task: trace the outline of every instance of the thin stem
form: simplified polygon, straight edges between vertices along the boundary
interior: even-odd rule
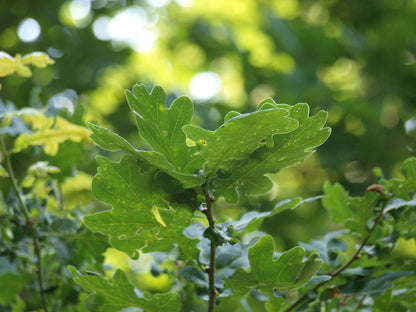
[[[39,242],[35,226],[32,219],[31,220],[29,211],[22,196],[21,192],[18,186],[17,180],[15,177],[12,165],[11,164],[10,157],[5,145],[4,140],[2,136],[0,136],[1,146],[1,151],[5,158],[8,173],[14,190],[17,196],[25,218],[26,224],[31,226],[33,230],[32,233],[32,237],[34,248],[35,253],[37,260],[37,265],[36,272],[40,291],[40,295],[44,311],[48,312],[48,308],[46,299],[45,292],[43,285],[43,277],[41,255],[41,251]]]
[[[0,136],[2,152],[5,158],[7,169],[10,179],[12,183],[12,186],[17,196],[22,209],[24,215],[27,220],[31,219],[30,218],[30,215],[27,207],[21,195],[21,193],[19,187],[18,187],[16,178],[15,178],[13,169],[11,163],[9,154],[5,146],[4,140],[2,136]]]
[[[43,273],[41,257],[41,251],[36,232],[33,235],[33,240],[34,248],[37,259],[37,267],[36,271],[40,290],[42,304],[45,311],[46,312],[48,312],[48,308],[46,299],[45,292],[43,285]]]
[[[359,310],[362,306],[364,301],[367,297],[365,294],[358,303],[354,310],[354,312],[356,311],[360,311]]]
[[[322,286],[333,279],[336,276],[350,266],[353,262],[359,258],[359,254],[367,243],[375,229],[380,222],[384,214],[384,210],[386,206],[387,202],[385,199],[383,205],[376,219],[367,236],[363,240],[356,252],[351,256],[349,260],[337,269],[327,274],[331,276],[331,279],[321,282],[314,287],[309,291],[315,291]],[[283,312],[288,312],[292,311],[304,301],[308,298],[308,291],[303,296],[296,301],[289,307]]]
[[[212,240],[210,243],[210,262],[209,267],[206,268],[206,273],[208,274],[209,288],[209,293],[208,312],[214,312],[216,295],[217,292],[215,288],[215,260],[216,246]],[[215,228],[215,221],[213,217],[213,211],[212,213],[213,204],[214,200],[210,196],[208,190],[205,190],[206,205],[206,210],[203,211],[207,218],[211,228]]]

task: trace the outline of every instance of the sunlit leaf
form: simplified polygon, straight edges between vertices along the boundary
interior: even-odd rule
[[[61,117],[52,118],[40,117],[39,119],[35,118],[37,116],[31,116],[31,118],[27,120],[32,122],[34,126],[38,126],[43,122],[42,126],[36,131],[30,134],[24,133],[19,136],[15,141],[14,147],[12,151],[14,154],[30,146],[42,146],[45,153],[52,156],[56,155],[60,143],[69,140],[76,142],[82,142],[80,141],[90,142],[89,137],[89,130],[83,127],[73,124]]]
[[[126,96],[131,109],[135,114],[136,120],[140,135],[151,146],[152,150],[164,156],[170,164],[174,166],[175,169],[166,172],[183,183],[185,187],[189,187],[202,184],[204,180],[197,175],[201,169],[203,161],[200,154],[199,150],[196,146],[192,147],[186,145],[186,137],[182,130],[183,126],[189,124],[191,121],[193,110],[193,106],[189,98],[183,96],[175,99],[168,109],[165,109],[166,95],[162,88],[158,86],[154,87],[150,95],[144,85],[135,85],[132,91],[126,91]]]
[[[27,54],[22,57],[21,62],[24,64],[33,65],[40,68],[43,68],[47,66],[55,63],[55,61],[49,57],[49,55],[43,52],[34,52]]]
[[[210,131],[194,126],[189,125],[182,127],[188,139],[201,144],[201,151],[202,155],[207,162],[205,172],[208,177],[216,173],[216,169],[232,169],[239,164],[239,160],[244,160],[256,149],[267,144],[271,148],[273,145],[273,135],[291,132],[298,127],[298,122],[294,119],[288,117],[289,111],[285,109],[274,109],[264,110],[237,116],[227,120],[223,125],[214,131]]]
[[[274,146],[270,148],[266,146],[261,147],[254,151],[250,156],[247,164],[233,170],[230,177],[223,179],[217,179],[215,183],[217,196],[223,196],[229,202],[237,202],[240,194],[263,194],[271,189],[272,183],[269,178],[263,175],[269,173],[276,173],[283,168],[290,166],[303,161],[315,151],[315,148],[324,143],[329,136],[330,132],[330,128],[323,128],[325,124],[327,116],[326,112],[322,111],[309,118],[309,106],[306,104],[297,104],[290,108],[289,117],[295,119],[300,123],[297,129],[289,133],[285,134],[278,134],[273,137],[274,142]]]
[[[7,53],[2,51],[0,51],[0,77],[3,77],[8,76],[14,73],[15,69],[15,65],[14,58]]]

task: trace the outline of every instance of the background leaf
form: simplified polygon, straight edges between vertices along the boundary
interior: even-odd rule
[[[173,293],[149,295],[139,298],[136,294],[133,286],[128,280],[124,272],[120,270],[116,270],[112,283],[98,275],[83,275],[73,267],[71,265],[69,268],[74,277],[75,282],[79,284],[88,292],[93,292],[94,294],[89,296],[98,297],[90,301],[96,302],[96,305],[92,305],[94,311],[111,312],[115,312],[132,307],[136,307],[146,311],[158,312],[173,311],[171,312],[179,311],[180,307],[180,299],[178,295]]]

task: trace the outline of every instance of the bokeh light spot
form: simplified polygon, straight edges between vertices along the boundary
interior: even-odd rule
[[[202,72],[195,75],[192,79],[190,83],[190,90],[191,94],[195,99],[205,101],[213,97],[219,93],[221,89],[221,79],[216,73],[212,72]]]
[[[41,30],[39,23],[35,20],[31,18],[27,18],[21,22],[18,28],[17,32],[20,39],[24,42],[32,42],[34,41],[40,36]]]

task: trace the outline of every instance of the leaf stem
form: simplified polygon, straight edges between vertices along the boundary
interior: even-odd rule
[[[367,297],[367,295],[364,295],[358,303],[353,312],[358,311],[359,311],[359,310],[362,306],[364,302],[364,301]]]
[[[19,187],[18,187],[16,178],[15,178],[13,169],[11,164],[10,157],[5,145],[4,141],[3,136],[0,136],[2,153],[4,155],[9,176],[12,183],[12,186],[17,196],[22,209],[24,215],[27,220],[31,219],[30,218],[30,215],[27,207],[21,195],[21,193]]]
[[[217,292],[215,288],[215,258],[216,248],[215,244],[212,240],[210,243],[210,262],[209,267],[206,268],[206,273],[208,274],[209,288],[209,293],[208,312],[214,312],[216,295]],[[213,217],[213,203],[214,201],[209,194],[209,191],[206,189],[204,193],[206,201],[206,210],[203,211],[207,218],[211,228],[215,228],[215,221]]]
[[[328,282],[332,280],[339,274],[351,265],[354,261],[358,259],[360,253],[367,243],[375,229],[380,222],[384,214],[384,212],[387,202],[384,197],[383,205],[375,221],[368,234],[364,239],[354,254],[350,257],[348,261],[332,272],[326,273],[331,276],[331,279],[321,282],[314,287],[309,291],[315,291]],[[289,307],[283,312],[289,312],[294,310],[295,308],[306,300],[307,300],[309,292],[306,292],[303,296],[296,301]]]
[[[36,272],[40,291],[40,295],[44,311],[48,312],[48,308],[46,299],[45,292],[43,285],[43,276],[41,256],[41,251],[36,229],[33,220],[31,220],[29,211],[22,196],[21,191],[18,186],[17,181],[14,174],[13,168],[11,164],[9,152],[7,150],[5,145],[3,136],[0,136],[1,146],[1,151],[4,156],[6,163],[8,173],[14,190],[17,196],[25,218],[25,223],[31,227],[32,227],[32,237],[34,248],[35,254],[37,259],[37,263]]]

